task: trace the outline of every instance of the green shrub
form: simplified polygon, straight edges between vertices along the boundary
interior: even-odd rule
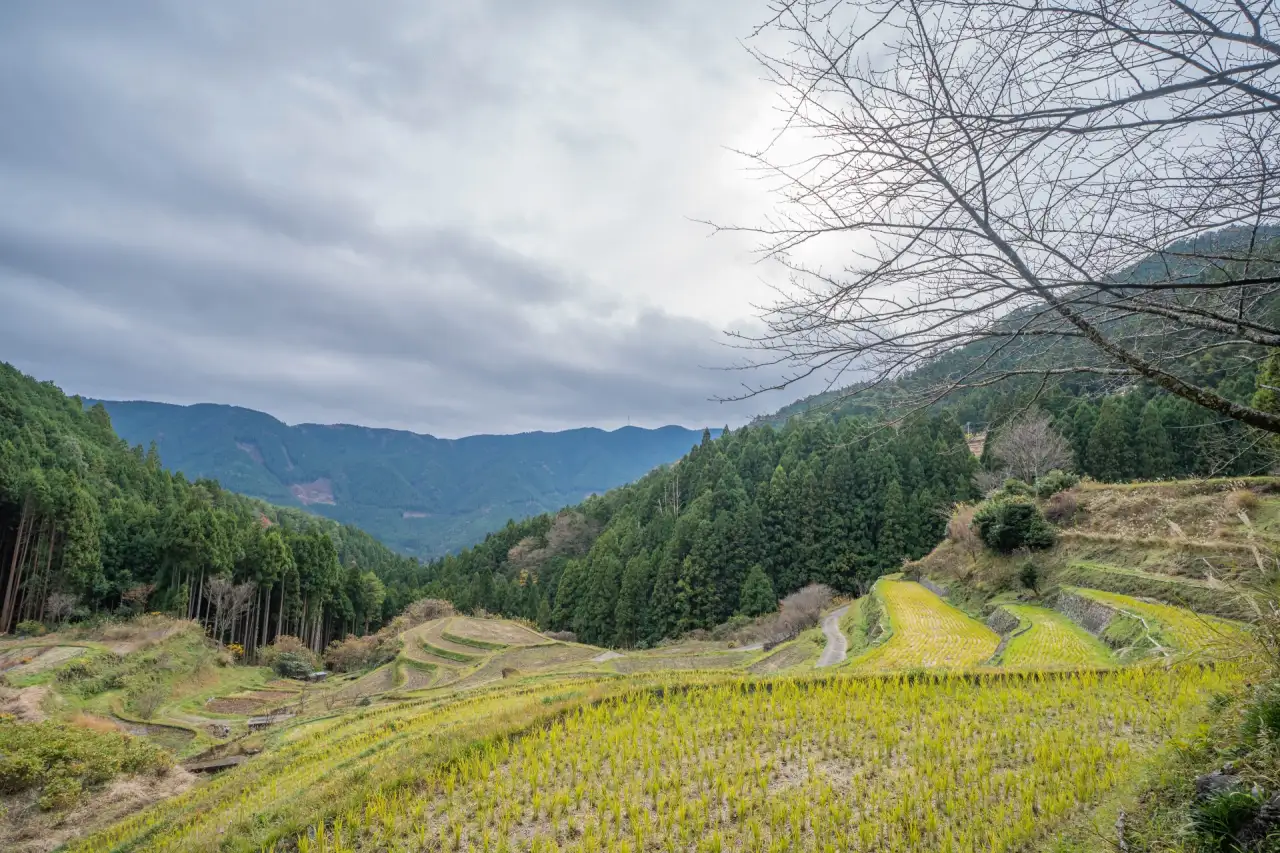
[[[0,794],[14,794],[30,788],[39,782],[41,771],[41,766],[39,760],[31,755],[6,755],[0,759]]]
[[[144,720],[151,720],[169,697],[169,689],[165,683],[152,676],[140,673],[129,677],[125,686],[127,706]]]
[[[1035,494],[1042,499],[1046,499],[1058,493],[1074,487],[1079,483],[1080,478],[1077,474],[1054,469],[1036,480],[1034,486]]]
[[[102,654],[92,654],[72,661],[58,671],[56,679],[67,686],[68,691],[83,698],[87,698],[124,687],[126,678],[139,666],[139,660],[127,661],[123,657],[108,653]]]
[[[80,779],[68,776],[57,775],[50,779],[45,783],[37,803],[41,809],[47,811],[64,809],[74,804],[83,791],[83,785]]]
[[[321,663],[319,657],[306,646],[299,638],[288,635],[280,635],[272,644],[261,651],[260,658],[262,664],[271,668],[284,677],[300,678],[320,669]]]
[[[1030,561],[1025,561],[1021,567],[1019,573],[1019,580],[1023,587],[1034,592],[1038,592],[1038,586],[1039,574],[1036,565]]]
[[[1207,843],[1208,849],[1225,851],[1241,849],[1237,842],[1237,835],[1259,812],[1261,801],[1257,796],[1245,791],[1229,791],[1210,797],[1194,806],[1192,812],[1192,824],[1196,832]]]
[[[1007,554],[1021,548],[1040,549],[1051,547],[1056,540],[1056,532],[1033,502],[1023,499],[1006,498],[992,500],[983,504],[974,515],[974,523],[984,543],[994,551]]]
[[[42,623],[35,620],[25,620],[18,623],[15,627],[15,634],[19,637],[25,637],[40,636],[47,633],[47,627]]]
[[[283,677],[301,679],[316,671],[316,668],[308,657],[295,652],[284,652],[275,656],[271,665],[274,671]]]
[[[20,723],[11,717],[0,717],[0,792],[10,794],[39,788],[39,806],[46,810],[64,808],[72,803],[84,789],[102,784],[119,775],[162,771],[172,766],[172,757],[158,746],[116,731],[103,732],[59,722]]]
[[[1031,497],[1035,495],[1035,489],[1030,485],[1020,479],[1012,478],[1008,478],[994,496],[997,498],[1020,497]]]

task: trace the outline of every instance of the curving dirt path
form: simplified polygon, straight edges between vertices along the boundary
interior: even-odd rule
[[[828,614],[822,621],[822,629],[826,639],[826,645],[815,667],[819,668],[831,666],[841,662],[847,657],[847,640],[840,628],[839,623],[850,608],[846,605]]]

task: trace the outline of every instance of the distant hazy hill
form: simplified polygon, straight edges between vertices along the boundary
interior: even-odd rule
[[[210,476],[231,490],[285,505],[306,506],[312,511],[360,527],[401,551],[430,557],[474,543],[512,518],[518,519],[580,502],[584,498],[636,479],[658,465],[678,459],[700,440],[701,432],[673,426],[653,430],[628,427],[609,432],[593,428],[512,435],[481,435],[452,440],[403,431],[343,425],[287,425],[264,413],[235,407],[207,404],[183,406],[149,402],[104,402],[118,434],[131,443],[146,445],[155,440],[165,466],[182,472],[190,479]]]

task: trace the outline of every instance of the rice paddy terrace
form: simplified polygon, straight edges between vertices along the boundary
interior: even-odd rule
[[[694,645],[619,655],[551,639],[517,623],[454,616],[407,631],[401,660],[333,689],[388,684],[371,704],[300,719],[273,729],[262,755],[71,847],[75,851],[382,850],[886,850],[1012,850],[1050,841],[1105,804],[1176,734],[1188,734],[1202,723],[1210,696],[1232,689],[1242,676],[1232,666],[1185,663],[1166,645],[1159,665],[1119,666],[1113,647],[1062,612],[1038,604],[1004,603],[1010,626],[1002,633],[961,610],[918,582],[884,578],[873,591],[887,625],[879,641],[832,669],[815,670],[816,653],[772,677],[754,676],[751,667],[780,653]],[[1073,587],[1072,595],[1103,599],[1118,613],[1141,612],[1169,644],[1176,636],[1190,653],[1202,616],[1170,605]]]
[[[1078,553],[1065,553],[1040,594],[974,596],[925,562],[908,576],[883,577],[842,622],[851,655],[818,670],[825,638],[818,627],[770,651],[701,641],[620,653],[557,640],[514,622],[454,616],[407,630],[399,658],[373,671],[311,690],[310,710],[267,731],[260,755],[69,847],[75,851],[440,851],[998,850],[1111,848],[1105,833],[1125,797],[1182,742],[1211,725],[1217,697],[1237,691],[1249,675],[1222,655],[1248,635],[1216,582],[1165,572],[1145,557],[1088,568]],[[1214,596],[1207,608],[1183,606],[1208,601],[1181,595],[1192,587]]]

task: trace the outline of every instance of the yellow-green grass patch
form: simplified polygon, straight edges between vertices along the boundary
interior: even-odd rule
[[[918,668],[962,668],[978,666],[991,658],[1000,643],[1000,637],[988,627],[947,603],[922,585],[911,581],[880,579],[873,592],[882,600],[892,629],[889,639],[860,656],[852,664],[857,667],[887,670]]]
[[[1152,627],[1158,639],[1173,644],[1177,650],[1188,652],[1205,652],[1229,646],[1243,638],[1245,627],[1240,623],[1194,612],[1186,608],[1144,600],[1125,595],[1092,589],[1071,587],[1069,591],[1097,601],[1123,613],[1132,614],[1144,621],[1157,623]]]
[[[414,764],[412,783],[374,791],[341,809],[311,815],[297,833],[311,850],[466,849],[559,850],[656,850],[666,842],[681,850],[878,850],[890,853],[925,850],[1021,851],[1045,840],[1085,808],[1100,804],[1153,758],[1169,738],[1189,731],[1210,695],[1236,683],[1226,667],[1133,668],[1105,673],[986,677],[776,679],[765,690],[749,680],[729,678],[658,692],[637,688],[525,730],[521,737],[491,739],[443,766],[429,754]],[[270,817],[255,826],[247,814],[224,835],[155,824],[149,850],[190,850],[245,847],[237,831],[252,830],[261,844]],[[201,827],[217,826],[217,816],[201,814]],[[418,737],[415,749],[428,750],[434,737]],[[579,698],[577,691],[560,689],[555,694]]]
[[[1105,666],[1113,663],[1112,655],[1106,645],[1061,613],[1044,607],[1008,604],[1003,607],[1023,624],[1016,635],[1011,638],[1000,659],[1002,665],[1015,668],[1042,669]]]

